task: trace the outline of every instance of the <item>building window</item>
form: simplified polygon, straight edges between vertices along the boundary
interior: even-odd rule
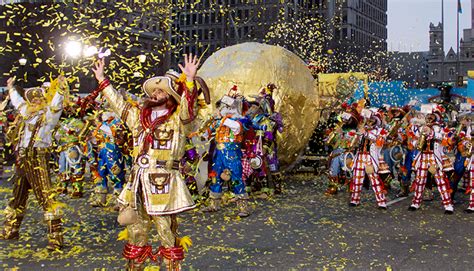
[[[449,70],[449,75],[455,75],[455,68],[451,67]]]

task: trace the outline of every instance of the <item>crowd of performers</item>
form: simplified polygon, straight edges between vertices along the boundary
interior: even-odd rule
[[[211,103],[209,92],[204,81],[196,75],[199,62],[195,56],[185,56],[184,66],[180,66],[181,74],[171,71],[162,76],[153,77],[143,84],[144,97],[140,99],[116,90],[104,75],[105,61],[100,58],[93,68],[99,86],[85,98],[75,97],[69,88],[67,80],[63,75],[40,87],[24,89],[15,85],[15,78],[10,78],[7,83],[8,97],[1,104],[3,112],[9,100],[16,119],[9,125],[5,142],[15,153],[13,176],[13,195],[6,208],[4,225],[0,233],[0,239],[19,239],[20,227],[26,211],[28,195],[31,189],[44,212],[44,218],[48,226],[48,249],[57,250],[63,248],[62,211],[57,197],[81,198],[85,196],[84,183],[91,180],[95,187],[90,199],[91,208],[111,206],[118,212],[118,222],[126,227],[127,243],[122,254],[127,260],[127,270],[142,270],[147,259],[165,263],[169,270],[178,270],[184,257],[184,238],[178,236],[177,214],[196,207],[195,199],[208,196],[208,203],[201,202],[202,212],[215,212],[221,208],[223,192],[231,191],[238,208],[238,217],[250,216],[249,194],[281,193],[276,138],[283,128],[282,118],[276,110],[272,94],[276,87],[272,84],[263,87],[257,96],[243,97],[235,86],[215,104],[216,110],[210,117],[200,117],[200,111]],[[151,225],[156,227],[162,245],[154,250],[148,242]],[[197,176],[204,161],[207,182],[198,190]],[[205,152],[199,152],[195,142],[205,147]],[[112,200],[107,201],[107,193],[112,193]],[[91,178],[85,176],[89,170]]]
[[[380,108],[372,108],[364,106],[365,100],[350,104],[344,103],[338,111],[335,123],[329,131],[326,140],[332,147],[329,164],[329,183],[326,191],[326,195],[334,195],[346,184],[350,193],[350,206],[360,205],[362,188],[372,186],[379,209],[387,209],[387,193],[397,181],[401,187],[397,197],[409,197],[410,191],[414,193],[409,211],[417,211],[424,200],[434,200],[433,189],[436,185],[446,214],[452,214],[459,186],[470,195],[469,206],[465,209],[466,213],[474,213],[474,172],[472,150],[472,140],[473,136],[471,128],[472,112],[470,103],[460,103],[456,105],[441,103],[422,104],[419,110],[415,110],[415,102],[401,107],[387,105]]]

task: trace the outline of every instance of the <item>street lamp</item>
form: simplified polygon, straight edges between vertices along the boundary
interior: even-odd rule
[[[70,40],[72,41],[68,41],[66,44],[65,50],[67,55],[71,56],[72,58],[76,58],[80,56],[82,51],[82,44],[78,41]]]
[[[27,62],[27,59],[23,57],[22,56],[19,60],[19,64],[22,66],[25,66]]]

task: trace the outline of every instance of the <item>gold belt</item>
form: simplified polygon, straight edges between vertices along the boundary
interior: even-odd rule
[[[138,165],[142,168],[148,168],[152,159],[147,155],[143,155],[139,157],[138,156],[137,161]],[[155,160],[155,165],[158,167],[166,168],[168,161],[162,160]],[[178,170],[179,170],[180,161],[176,160],[171,160],[172,164],[171,169]]]
[[[30,154],[30,155],[33,154],[42,155],[51,153],[50,152],[50,148],[19,148],[18,153],[19,156],[24,156]]]

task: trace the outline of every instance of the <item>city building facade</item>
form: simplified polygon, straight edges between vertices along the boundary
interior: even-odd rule
[[[431,86],[435,86],[445,82],[460,83],[464,80],[460,77],[466,77],[469,70],[474,70],[474,29],[472,28],[463,30],[463,36],[460,40],[459,56],[453,48],[450,48],[446,54],[443,48],[443,37],[444,35],[442,23],[437,24],[439,25],[430,24],[430,42],[428,60],[428,64],[429,68],[428,73],[429,77],[428,81]]]
[[[429,52],[400,52],[396,51],[394,52],[389,52],[388,55],[389,78],[392,80],[403,81],[406,83],[406,87],[415,88],[424,88],[428,86],[429,72],[428,58]]]
[[[362,56],[368,52],[368,48],[379,51],[387,51],[387,0],[345,0],[341,1],[327,0],[300,0],[296,1],[280,0],[222,0],[218,1],[189,1],[175,9],[173,13],[173,27],[176,31],[172,38],[172,44],[183,43],[184,51],[200,55],[204,52],[208,55],[220,48],[244,42],[252,41],[263,42],[268,31],[272,25],[283,22],[290,22],[295,19],[320,17],[325,23],[326,30],[333,38],[326,46],[335,51],[350,51],[356,55]],[[174,57],[174,63],[178,58]]]

